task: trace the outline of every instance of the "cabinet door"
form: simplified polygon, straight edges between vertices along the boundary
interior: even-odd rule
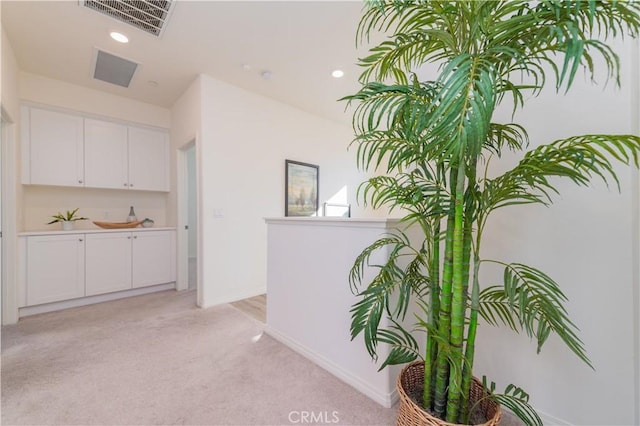
[[[86,295],[88,296],[130,289],[132,276],[131,244],[132,240],[131,232],[117,232],[113,233],[86,234]]]
[[[169,144],[167,132],[130,126],[129,131],[129,189],[164,191],[169,191]]]
[[[133,232],[133,288],[173,282],[175,281],[174,231],[152,231],[150,232]]]
[[[43,236],[32,236],[27,239],[26,279],[27,305],[34,305],[76,298],[84,296],[84,234],[71,234],[69,235]]]
[[[33,108],[29,108],[29,134],[24,137],[29,139],[25,143],[28,147],[29,183],[34,184],[72,186],[83,186],[84,174],[83,131],[83,117]]]
[[[85,119],[84,130],[85,168],[85,186],[89,187],[121,189],[128,188],[128,157],[127,126],[115,123],[91,119]]]

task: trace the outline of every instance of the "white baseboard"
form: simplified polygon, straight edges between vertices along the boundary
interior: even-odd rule
[[[264,330],[267,334],[321,367],[384,407],[390,408],[398,401],[399,397],[395,388],[389,393],[382,393],[372,387],[353,374],[346,370],[307,347],[275,330],[267,325]]]
[[[572,424],[568,422],[558,418],[552,416],[544,412],[535,410],[538,412],[538,413],[542,421],[545,426],[572,426]]]
[[[544,412],[536,410],[535,407],[533,407],[536,411],[542,421],[543,425],[548,426],[574,426],[568,422],[552,416]],[[502,410],[507,413],[517,418],[517,416],[510,410],[503,406],[502,405]]]
[[[159,285],[139,288],[118,292],[86,297],[75,299],[49,303],[40,305],[23,307],[19,308],[19,318],[27,316],[56,311],[71,308],[88,305],[140,295],[172,289],[175,289],[175,283],[168,283]]]

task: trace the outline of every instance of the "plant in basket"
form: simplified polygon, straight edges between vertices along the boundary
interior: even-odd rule
[[[529,141],[526,129],[519,124],[493,122],[494,111],[504,100],[512,101],[514,118],[530,96],[539,94],[546,84],[555,84],[556,90],[569,90],[579,69],[593,76],[595,63],[602,63],[610,80],[618,83],[619,63],[616,52],[603,41],[609,36],[637,36],[640,28],[640,2],[542,0],[538,1],[369,1],[358,27],[359,43],[380,31],[389,35],[359,62],[363,69],[360,91],[343,99],[357,105],[353,119],[358,167],[378,173],[360,186],[359,197],[374,207],[401,211],[406,228],[380,238],[358,255],[348,278],[359,300],[352,308],[351,336],[362,335],[369,354],[376,359],[381,343],[390,347],[381,367],[421,360],[406,367],[399,380],[399,394],[415,392],[423,419],[411,420],[411,410],[401,405],[398,424],[498,423],[500,416],[499,404],[508,408],[529,425],[542,425],[524,390],[512,385],[500,394],[487,382],[474,382],[473,370],[478,320],[520,331],[537,340],[538,352],[552,332],[581,360],[591,366],[577,329],[564,306],[566,298],[557,282],[539,269],[520,263],[507,263],[482,257],[482,236],[491,212],[514,205],[552,204],[558,177],[585,186],[594,178],[617,184],[614,162],[637,166],[640,140],[637,135],[586,134],[555,140],[526,151]],[[500,157],[506,149],[523,155],[515,167],[498,176],[491,176],[488,160]],[[486,263],[500,266],[505,282],[500,286],[481,287],[479,271]],[[372,253],[386,249],[389,259],[383,265],[368,265]],[[426,342],[419,345],[415,329],[426,333]],[[365,270],[375,268],[373,278],[365,280]],[[419,230],[419,242],[406,230]],[[422,66],[432,63],[438,71],[430,72]],[[418,305],[415,325],[410,313]]]

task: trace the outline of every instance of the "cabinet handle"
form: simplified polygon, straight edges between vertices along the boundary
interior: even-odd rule
[[[84,240],[81,238],[79,238],[79,242],[82,242]]]
[[[126,187],[129,185],[126,183],[124,183],[124,186]]]
[[[135,185],[131,184],[128,186],[132,187]]]
[[[131,236],[126,237],[129,239],[131,239]]]
[[[135,239],[137,239],[137,236],[132,237]]]
[[[84,182],[82,180],[78,180],[78,183],[81,184]]]

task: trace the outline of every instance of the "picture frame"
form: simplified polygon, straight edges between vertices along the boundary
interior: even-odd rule
[[[319,205],[319,166],[317,165],[287,159],[285,162],[285,216],[317,216]]]

